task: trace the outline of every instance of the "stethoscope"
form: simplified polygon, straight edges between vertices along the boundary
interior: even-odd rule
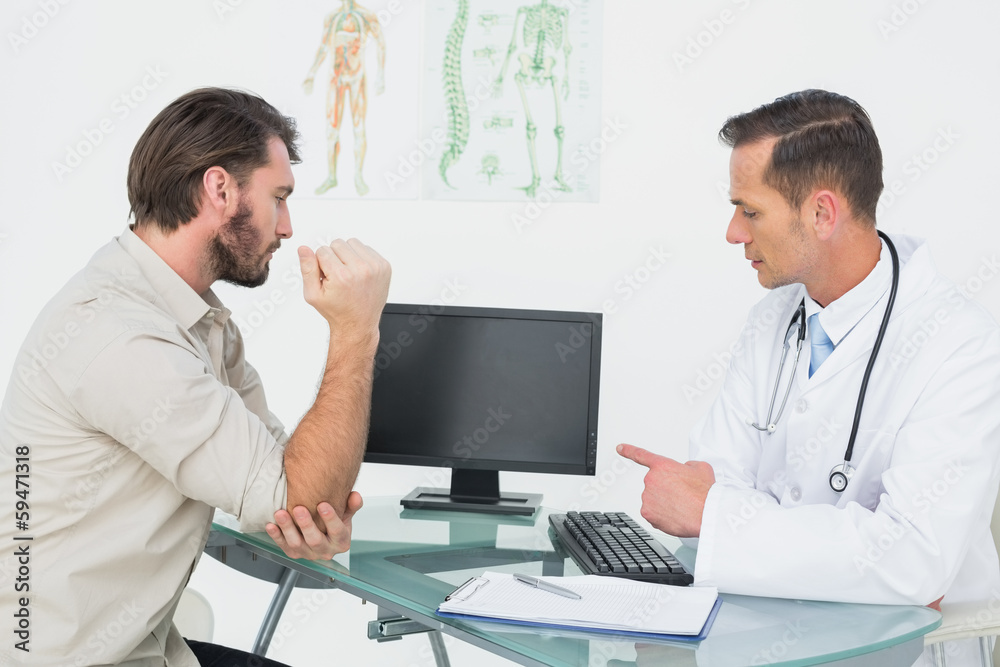
[[[806,320],[805,301],[803,297],[786,330],[781,356],[768,411],[766,426],[762,427],[751,419],[746,420],[749,425],[759,430],[770,434],[774,432],[784,410],[791,388],[806,332]],[[885,241],[891,255],[893,276],[887,306],[863,377],[856,407],[853,424],[843,463],[834,466],[829,475],[829,483],[834,492],[841,493],[846,489],[856,470],[850,463],[859,426],[861,413],[870,376],[888,324],[896,296],[899,277],[899,261],[895,247],[887,235],[878,230],[878,235]],[[793,335],[797,338],[792,368],[787,387],[775,418],[771,419],[786,357]]]

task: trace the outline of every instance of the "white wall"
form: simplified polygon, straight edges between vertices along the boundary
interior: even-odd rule
[[[997,131],[1000,4],[973,1],[859,0],[824,1],[720,0],[709,2],[606,0],[604,14],[603,117],[625,128],[603,153],[601,203],[552,205],[530,226],[517,230],[510,217],[525,210],[522,204],[291,200],[296,242],[312,245],[331,237],[358,236],[379,250],[395,266],[390,300],[423,303],[439,297],[450,280],[465,285],[457,304],[598,311],[605,300],[616,299],[617,311],[606,316],[597,478],[502,473],[505,489],[543,492],[549,506],[583,505],[638,513],[642,470],[613,471],[614,445],[624,440],[684,459],[687,433],[718,389],[717,375],[750,303],[763,294],[739,247],[726,245],[728,153],[715,139],[724,118],[794,90],[818,86],[851,95],[868,109],[883,144],[887,181],[901,194],[885,199],[880,228],[929,237],[939,268],[1000,315],[1000,281],[994,280],[1000,235],[988,193],[996,184]],[[124,228],[128,211],[124,180],[131,147],[153,115],[176,96],[199,85],[232,85],[270,96],[274,22],[294,14],[291,3],[177,0],[173,2],[16,0],[0,9],[2,104],[0,259],[3,328],[0,332],[0,376],[10,375],[15,351],[41,306],[96,249]],[[311,401],[325,344],[322,324],[283,277],[296,266],[288,243],[273,263],[271,283],[251,293],[222,286],[218,291],[237,316],[246,317],[276,289],[280,303],[248,340],[249,357],[264,377],[273,409],[291,428]],[[333,646],[365,664],[429,664],[422,637],[380,647],[363,638],[363,623],[375,613],[343,593],[329,593],[309,611],[309,598],[293,597],[294,630],[271,655],[297,665],[326,665]],[[248,648],[271,590],[205,559],[193,581],[213,602],[219,620],[216,640]],[[425,480],[432,471],[365,465],[357,487],[366,496],[401,494]],[[74,171],[57,178],[51,166],[108,117],[112,129]],[[617,282],[643,264],[651,247],[671,253],[670,261],[629,298],[615,289]],[[125,117],[112,106],[152,70],[162,79]],[[453,646],[453,664],[503,664],[468,647]],[[46,5],[59,10],[34,32],[25,27]],[[674,56],[687,50],[693,60],[679,67]],[[685,397],[700,377],[703,396]],[[404,0],[404,11],[420,12],[417,0]],[[31,37],[14,45],[9,35],[23,33]]]

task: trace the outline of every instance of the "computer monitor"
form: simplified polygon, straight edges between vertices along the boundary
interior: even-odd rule
[[[533,515],[542,495],[500,493],[498,471],[594,475],[596,466],[602,315],[597,313],[400,304],[386,304],[381,317],[379,346],[375,361],[370,429],[365,462],[452,468],[450,489],[419,487],[401,501],[408,508]]]

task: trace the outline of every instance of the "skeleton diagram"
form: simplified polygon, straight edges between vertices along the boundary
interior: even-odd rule
[[[523,188],[528,196],[533,198],[541,181],[536,153],[535,137],[537,133],[526,92],[526,85],[530,83],[541,87],[551,85],[555,107],[555,134],[557,146],[557,160],[554,177],[557,189],[571,192],[571,187],[564,181],[562,170],[562,155],[564,132],[561,113],[560,92],[564,100],[569,97],[569,56],[572,49],[569,42],[568,27],[568,10],[552,6],[546,0],[542,0],[537,5],[519,7],[515,17],[512,37],[505,60],[494,86],[494,93],[500,95],[503,79],[512,56],[516,53],[520,68],[514,76],[525,111],[528,149],[532,173],[532,182]],[[563,74],[561,90],[559,84],[559,76],[554,72],[560,48],[563,54]],[[523,15],[524,21],[521,36],[521,46],[518,46],[518,23]]]
[[[365,44],[369,37],[375,38],[378,49],[378,69],[374,94],[379,95],[384,92],[385,39],[376,15],[351,0],[342,0],[342,7],[325,18],[321,43],[303,86],[306,94],[311,94],[316,72],[328,53],[331,53],[331,76],[326,101],[328,177],[314,192],[319,195],[337,186],[337,162],[340,150],[340,129],[343,118],[345,98],[349,98],[351,115],[354,131],[355,185],[358,195],[365,195],[369,190],[362,177],[362,169],[367,146],[365,123],[367,103],[365,60]]]

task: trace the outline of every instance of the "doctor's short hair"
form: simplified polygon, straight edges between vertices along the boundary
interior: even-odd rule
[[[798,209],[815,188],[829,188],[843,195],[855,217],[874,227],[878,200],[883,188],[883,160],[879,143],[867,112],[851,98],[822,90],[811,89],[789,94],[749,112],[730,117],[719,132],[720,141],[733,148],[767,139],[777,138],[769,164],[764,173],[764,182],[779,192],[792,207]]]
[[[196,217],[199,209],[204,172],[214,166],[220,166],[233,175],[241,189],[246,185],[253,171],[269,163],[268,143],[276,136],[284,142],[292,164],[300,162],[297,144],[299,136],[294,119],[285,116],[259,96],[238,90],[221,88],[201,88],[186,93],[168,105],[153,119],[136,144],[131,155],[127,178],[128,199],[136,225],[156,224],[167,234]]]

